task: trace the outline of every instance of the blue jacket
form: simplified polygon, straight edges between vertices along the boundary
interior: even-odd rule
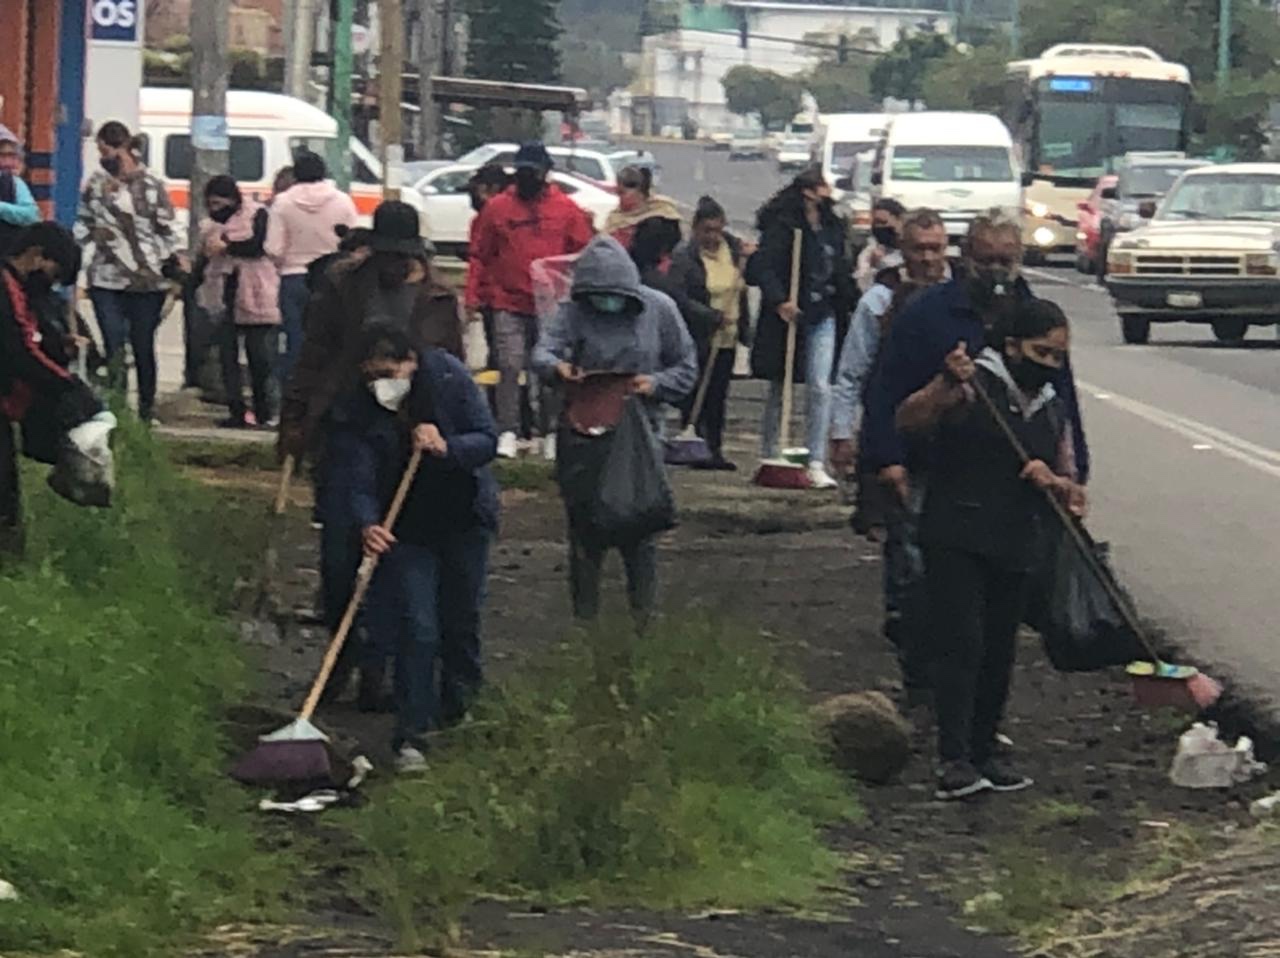
[[[345,511],[352,523],[361,528],[382,522],[410,457],[410,423],[434,422],[448,443],[448,453],[442,460],[426,456],[396,528],[396,535],[414,542],[416,525],[431,524],[441,518],[440,483],[474,488],[471,516],[445,516],[463,526],[496,528],[499,512],[498,487],[489,466],[497,454],[497,432],[487,402],[464,365],[442,349],[425,351],[406,406],[408,417],[388,411],[363,386],[335,404],[328,415],[327,482],[332,483],[330,502]]]
[[[860,450],[864,463],[874,471],[894,464],[928,468],[918,447],[909,448],[896,427],[896,410],[907,398],[928,384],[942,367],[946,355],[963,339],[974,358],[984,349],[986,333],[981,318],[971,304],[964,279],[960,277],[922,293],[893,323],[882,357],[868,390]],[[1053,384],[1069,416],[1079,482],[1088,481],[1090,463],[1072,370],[1068,364]],[[1024,280],[1018,280],[1017,295],[1028,298],[1033,295]]]

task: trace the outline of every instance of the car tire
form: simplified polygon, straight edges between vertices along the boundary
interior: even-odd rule
[[[1213,322],[1212,327],[1214,335],[1218,342],[1228,344],[1237,344],[1243,341],[1247,335],[1249,323],[1245,319],[1221,319]]]
[[[1140,316],[1122,315],[1121,320],[1123,338],[1125,343],[1131,345],[1145,345],[1149,342],[1150,334],[1150,321]]]

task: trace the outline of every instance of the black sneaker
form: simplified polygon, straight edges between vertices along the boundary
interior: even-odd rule
[[[992,788],[991,782],[980,774],[968,761],[954,761],[946,764],[939,773],[938,784],[935,796],[938,800],[949,801],[966,799]]]
[[[1004,793],[1021,791],[1030,788],[1034,783],[1033,779],[1018,772],[1002,759],[997,758],[989,761],[983,765],[982,772],[993,791]]]

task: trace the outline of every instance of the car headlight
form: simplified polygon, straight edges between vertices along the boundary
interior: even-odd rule
[[[1133,274],[1135,270],[1133,252],[1113,249],[1108,255],[1107,264],[1107,273],[1113,275]]]
[[[1033,217],[1042,219],[1048,217],[1049,213],[1049,208],[1045,203],[1039,202],[1029,202],[1024,209]]]
[[[1056,237],[1053,230],[1045,226],[1041,226],[1032,233],[1032,239],[1039,247],[1050,247],[1054,245]]]
[[[1245,269],[1246,275],[1255,276],[1276,276],[1280,271],[1280,262],[1274,252],[1265,253],[1250,253],[1245,255]]]

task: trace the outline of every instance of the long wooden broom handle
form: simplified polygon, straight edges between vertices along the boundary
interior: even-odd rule
[[[320,670],[299,715],[301,720],[309,720],[314,713],[356,619],[379,561],[378,555],[364,556],[358,571],[352,595],[340,624],[327,650]],[[415,450],[404,473],[383,523],[384,528],[389,530],[394,527],[423,459],[421,450]]]
[[[1081,553],[1090,569],[1120,612],[1127,625],[1137,636],[1140,643],[1157,665],[1161,660],[1137,615],[1117,583],[1081,533],[1076,521],[1052,491],[1044,488],[1043,493],[1059,519]],[[985,388],[977,379],[969,379],[969,384],[991,414],[1025,467],[1031,460],[1030,455],[1006,418]]]
[[[287,506],[289,493],[296,466],[296,458],[292,455],[287,455],[283,463],[277,493],[274,504],[273,514],[277,516],[283,515]]]
[[[707,368],[702,376],[689,419],[690,424],[696,425],[704,404],[715,362],[722,349],[717,349],[714,345],[715,337],[718,331],[712,333],[712,345],[709,352]],[[736,300],[740,296],[744,288],[739,271],[733,294]]]
[[[784,373],[780,436],[780,453],[790,445],[790,428],[794,374],[793,366],[796,354],[798,315],[788,324],[786,356]],[[796,228],[793,234],[793,241],[790,292],[789,303],[797,308],[799,304],[803,233],[801,228]],[[810,450],[810,456],[821,456],[821,452]]]

